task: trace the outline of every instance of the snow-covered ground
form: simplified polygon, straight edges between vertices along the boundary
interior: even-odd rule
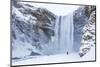
[[[41,56],[26,58],[24,59],[19,61],[15,61],[11,64],[14,65],[25,65],[29,64],[27,65],[32,64],[39,64],[52,63],[56,63],[67,62],[71,62],[84,61],[91,61],[95,60],[95,47],[92,47],[90,51],[84,56],[83,57],[79,57],[78,53],[73,53],[68,55],[66,54],[50,55],[48,56]]]

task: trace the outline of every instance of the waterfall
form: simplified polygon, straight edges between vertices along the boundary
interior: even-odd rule
[[[65,16],[57,16],[56,20],[55,31],[55,41],[54,45],[56,45],[56,49],[58,52],[59,53],[68,53],[66,52],[70,53],[73,52],[73,27],[74,29],[73,20],[73,13],[69,14]]]
[[[45,55],[59,54],[64,53],[68,53],[66,52],[71,53],[73,52],[73,31],[74,33],[73,28],[74,28],[73,21],[73,13],[72,13],[64,16],[57,16],[56,19],[54,31],[55,31],[55,36],[54,36],[50,39],[52,40],[48,42],[50,43],[42,45],[42,49],[44,49],[40,51]]]

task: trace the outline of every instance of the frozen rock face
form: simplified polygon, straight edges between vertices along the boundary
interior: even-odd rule
[[[80,53],[79,52],[80,57],[84,56],[90,49],[91,51],[91,47],[95,47],[95,43],[96,45],[95,40],[95,34],[96,36],[95,32],[96,34],[95,30],[96,16],[96,7],[94,6],[87,6],[89,7],[85,7],[85,13],[89,18],[86,25],[83,27],[82,31],[83,33],[81,42]]]
[[[14,59],[23,57],[27,56],[42,55],[41,50],[42,50],[42,46],[40,45],[44,45],[45,43],[45,45],[50,41],[52,36],[54,36],[54,28],[55,22],[54,24],[55,20],[55,15],[46,9],[42,8],[38,8],[30,5],[29,4],[25,4],[17,2],[12,2],[12,15],[11,30],[12,28],[11,32],[12,38],[11,36],[12,40],[12,58],[14,58]]]
[[[75,11],[73,16],[74,28],[74,49],[77,53],[78,52],[80,47],[82,36],[82,30],[85,25],[87,22],[88,18],[85,13],[85,7],[83,6],[81,7]]]
[[[95,11],[96,11],[96,7],[94,6],[83,6],[81,7],[74,12],[74,20],[73,18],[74,22],[74,49],[75,51],[79,51],[79,55],[82,57],[83,56],[90,50],[92,46],[95,46],[95,20],[96,16],[94,15],[96,14]]]

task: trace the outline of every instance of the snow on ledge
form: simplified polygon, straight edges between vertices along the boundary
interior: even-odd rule
[[[79,5],[69,5],[57,4],[53,4],[39,3],[27,2],[23,2],[24,4],[28,4],[32,5],[36,7],[42,8],[46,8],[47,9],[53,13],[58,16],[60,15],[61,16],[66,15],[74,11],[80,7]]]

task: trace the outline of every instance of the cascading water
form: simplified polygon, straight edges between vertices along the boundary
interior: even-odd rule
[[[57,43],[54,43],[58,46],[55,48],[58,48],[58,50],[60,53],[64,53],[69,52],[67,53],[73,52],[73,27],[74,29],[73,20],[73,13],[72,13],[70,14],[69,14],[65,16],[61,16],[57,17],[57,19],[55,29],[55,33],[56,33],[55,37],[56,41],[55,42]]]

